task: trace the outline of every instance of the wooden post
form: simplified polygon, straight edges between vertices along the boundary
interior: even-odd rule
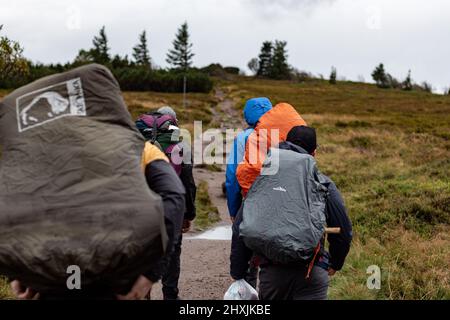
[[[187,84],[187,76],[185,73],[183,80],[183,107],[186,108],[186,100]]]

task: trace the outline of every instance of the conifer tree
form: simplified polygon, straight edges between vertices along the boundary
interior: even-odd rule
[[[269,73],[269,77],[273,79],[289,79],[291,72],[288,62],[288,56],[286,48],[288,42],[284,41],[280,41],[276,40],[274,46],[272,62]]]
[[[388,76],[385,71],[384,66],[382,63],[380,63],[373,72],[372,75],[373,80],[375,81],[378,87],[383,88],[389,88],[390,86],[389,81],[390,83]]]
[[[192,65],[192,58],[195,56],[192,52],[192,48],[193,44],[190,41],[190,36],[187,21],[178,29],[175,40],[173,42],[173,49],[168,52],[166,61],[175,69],[188,70]]]
[[[411,75],[411,70],[409,70],[407,77],[405,80],[402,84],[402,89],[406,91],[411,91],[413,89],[413,85]]]
[[[95,62],[102,64],[108,64],[111,60],[109,52],[108,41],[107,34],[106,36],[105,26],[104,26],[99,30],[99,35],[94,37],[93,42],[93,49],[90,50],[90,55],[92,56],[92,60]]]
[[[268,41],[267,41],[263,43],[260,54],[258,58],[259,60],[258,65],[259,67],[257,72],[257,76],[264,77],[269,77],[270,75],[270,70],[272,65],[273,53],[273,46],[272,42]]]
[[[332,68],[329,81],[331,85],[332,84],[336,84],[337,82],[337,69],[334,67],[332,67]]]
[[[151,67],[151,60],[148,47],[148,43],[145,29],[140,35],[139,38],[139,42],[133,49],[133,57],[137,65],[142,66]]]

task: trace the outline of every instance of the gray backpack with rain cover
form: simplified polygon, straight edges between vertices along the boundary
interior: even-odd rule
[[[283,264],[298,263],[310,263],[325,231],[326,217],[326,203],[327,189],[322,183],[322,177],[317,168],[315,160],[312,156],[291,151],[272,148],[263,165],[262,172],[252,186],[244,203],[243,220],[240,226],[240,234],[248,248],[274,262]]]
[[[75,265],[81,269],[81,288],[85,289],[91,286],[106,286],[117,292],[126,292],[141,273],[149,269],[162,257],[166,244],[162,199],[149,189],[141,167],[141,158],[145,140],[136,128],[126,107],[117,82],[108,69],[99,65],[89,65],[68,72],[47,77],[16,90],[0,102],[0,144],[2,148],[0,163],[0,273],[40,292],[66,290],[67,272],[69,266]]]

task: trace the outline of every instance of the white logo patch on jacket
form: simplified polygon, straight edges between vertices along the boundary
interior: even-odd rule
[[[68,81],[28,93],[17,98],[16,103],[18,126],[19,133],[36,127],[37,127],[66,116],[86,116],[86,106],[80,77]]]

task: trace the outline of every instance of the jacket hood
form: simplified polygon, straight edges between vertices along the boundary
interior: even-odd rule
[[[284,150],[288,150],[296,152],[302,154],[309,154],[305,149],[292,143],[288,141],[282,141],[278,146],[278,148]]]
[[[268,98],[254,98],[249,100],[248,100],[245,106],[244,111],[244,117],[249,126],[255,127],[261,117],[270,110],[272,109],[272,104]]]

